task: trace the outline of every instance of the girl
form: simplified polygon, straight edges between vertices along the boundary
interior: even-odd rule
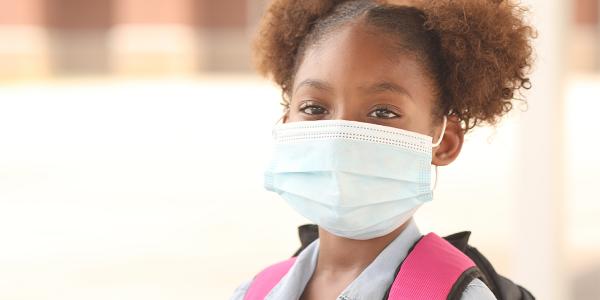
[[[265,188],[279,194],[295,210],[318,225],[318,237],[296,257],[271,266],[237,289],[232,299],[353,299],[497,299],[488,286],[492,280],[480,275],[481,261],[476,264],[458,249],[465,251],[469,247],[452,245],[432,233],[422,237],[411,215],[424,203],[432,199],[431,166],[444,166],[453,162],[460,153],[464,134],[479,124],[493,124],[513,107],[511,102],[518,90],[529,87],[527,72],[531,64],[533,30],[523,20],[524,9],[509,1],[491,0],[377,1],[373,0],[275,0],[265,15],[256,47],[259,71],[273,79],[282,88],[285,110],[281,125],[274,128],[276,146],[272,163],[265,175]]]

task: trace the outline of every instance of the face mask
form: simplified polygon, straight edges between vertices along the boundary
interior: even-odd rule
[[[432,149],[440,144],[446,127],[446,118],[444,118],[444,129],[437,144],[433,144],[430,136],[391,127],[359,122],[342,120],[331,120],[296,122],[276,125],[273,131],[275,144],[273,160],[265,173],[265,189],[278,193],[296,211],[329,232],[338,236],[354,239],[364,240],[383,236],[393,231],[409,219],[422,204],[432,200],[431,173]]]

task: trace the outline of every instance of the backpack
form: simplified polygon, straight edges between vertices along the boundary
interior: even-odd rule
[[[478,278],[487,285],[498,300],[530,300],[535,299],[530,292],[506,278],[496,273],[489,261],[475,248],[467,244],[471,232],[464,231],[442,238],[432,233],[423,236],[413,245],[404,261],[396,269],[394,281],[387,290],[383,300],[410,299],[426,299],[430,300],[439,299],[446,299],[450,300],[459,299],[467,286],[473,279]],[[301,244],[300,248],[293,254],[292,258],[273,265],[265,269],[256,276],[245,295],[244,300],[262,300],[287,272],[292,266],[297,256],[311,243],[318,238],[318,227],[312,223],[298,227]]]

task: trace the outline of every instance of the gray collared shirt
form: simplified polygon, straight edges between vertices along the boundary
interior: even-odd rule
[[[401,234],[392,241],[358,277],[346,287],[344,291],[338,296],[337,300],[364,300],[383,299],[388,288],[393,282],[396,269],[409,253],[410,248],[422,236],[414,220],[410,219],[408,226],[403,230]],[[288,272],[266,297],[265,300],[298,300],[302,294],[315,269],[319,250],[319,238],[301,252],[294,264]],[[496,298],[486,285],[480,279],[474,279],[466,288],[461,298],[463,300],[495,300]],[[236,289],[231,300],[243,300],[252,280],[248,280]]]

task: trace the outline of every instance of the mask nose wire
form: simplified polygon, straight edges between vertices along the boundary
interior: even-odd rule
[[[443,122],[443,126],[441,134],[438,140],[435,144],[432,144],[432,148],[438,147],[441,143],[443,139],[443,137],[445,133],[447,125],[447,116],[444,116]]]

